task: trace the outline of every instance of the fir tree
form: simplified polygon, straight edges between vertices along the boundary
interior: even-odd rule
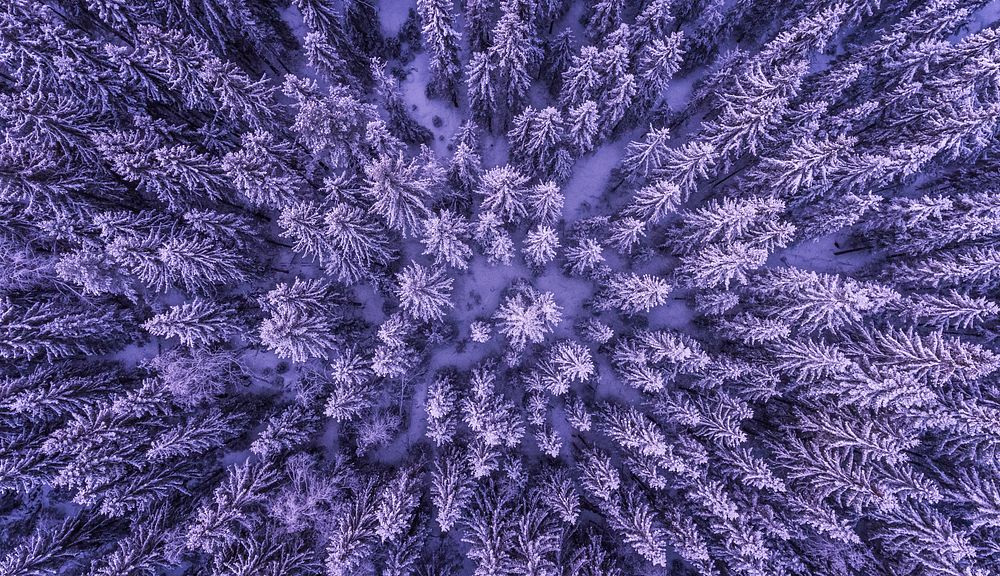
[[[498,109],[507,111],[508,117],[522,106],[532,82],[532,77],[541,55],[535,39],[535,31],[528,14],[522,13],[517,8],[517,2],[509,5],[502,5],[502,15],[493,30],[493,41],[486,55],[492,63],[495,76],[495,84],[503,89],[502,99],[498,93],[497,98],[503,105]]]
[[[128,333],[123,312],[108,304],[92,304],[86,307],[76,303],[55,298],[50,295],[38,294],[35,303],[18,302],[8,297],[0,298],[0,356],[27,361],[41,357],[53,359],[82,355],[99,354],[114,349]]]
[[[235,330],[236,326],[233,316],[233,311],[200,298],[196,298],[182,305],[172,307],[169,311],[154,316],[144,323],[143,327],[153,335],[170,338],[177,337],[184,345],[193,347],[213,344],[227,339]]]
[[[616,309],[628,314],[636,314],[648,311],[655,307],[665,304],[672,287],[665,279],[649,275],[625,274],[618,274],[611,278],[604,292],[602,292],[597,304],[599,309]]]
[[[260,335],[262,342],[280,356],[302,363],[312,357],[325,358],[344,340],[340,330],[344,317],[336,292],[323,281],[295,279],[293,284],[280,284],[264,296],[261,301],[262,306],[270,316],[261,324]]]
[[[285,205],[295,198],[295,192],[303,186],[304,182],[294,162],[294,150],[289,144],[276,142],[272,134],[264,131],[255,131],[242,136],[242,146],[238,151],[229,153],[223,158],[222,167],[233,184],[233,188],[254,206],[262,205],[277,208]]]
[[[576,276],[584,276],[589,272],[593,271],[596,266],[604,261],[603,248],[597,241],[592,238],[582,238],[574,245],[569,247],[565,250],[565,254],[567,262],[567,271]]]
[[[323,220],[324,227],[321,253],[328,255],[324,267],[334,274],[342,281],[348,283],[356,282],[369,275],[374,275],[396,259],[396,254],[390,245],[383,228],[369,218],[359,209],[343,204],[339,204],[332,207],[326,214]]]
[[[497,98],[494,88],[495,67],[486,51],[478,51],[473,53],[466,67],[466,85],[473,114],[479,121],[484,122],[492,129],[493,119],[498,109]],[[475,0],[472,4],[477,4],[483,0]]]
[[[546,181],[531,187],[526,194],[526,201],[532,220],[540,225],[551,226],[555,224],[561,219],[565,198],[558,186],[553,181]]]
[[[623,213],[655,224],[661,221],[674,211],[683,199],[681,188],[667,180],[659,180],[641,188],[636,192],[630,204],[625,207]]]
[[[529,231],[525,239],[524,250],[524,256],[527,263],[532,266],[537,267],[541,267],[552,261],[556,255],[556,251],[560,245],[558,236],[554,230],[547,226],[539,225]]]
[[[402,307],[410,316],[419,321],[434,321],[443,319],[446,309],[453,305],[450,299],[452,287],[452,279],[447,277],[442,270],[431,270],[416,264],[411,264],[397,276],[397,286],[396,293]]]
[[[307,60],[312,68],[318,71],[328,82],[350,84],[351,77],[348,63],[342,56],[336,45],[330,42],[326,34],[322,32],[308,32],[303,39],[303,45]]]
[[[570,109],[568,114],[566,132],[566,139],[577,153],[583,154],[589,152],[596,146],[599,133],[599,126],[598,122],[599,116],[597,104],[591,100],[587,100]]]
[[[459,48],[460,36],[454,29],[450,3],[442,0],[422,0],[416,5],[421,17],[424,40],[429,46],[432,54],[431,63],[431,69],[438,92],[456,98],[455,91],[461,70],[459,55]]]
[[[465,218],[449,210],[444,209],[424,220],[424,227],[422,239],[425,249],[423,253],[434,257],[437,264],[442,265],[447,265],[463,270],[468,267],[468,262],[472,255],[472,251],[469,245],[465,242],[469,237],[470,225]]]
[[[466,121],[456,134],[454,143],[455,147],[448,169],[448,179],[451,184],[460,190],[466,197],[470,196],[478,184],[481,173],[481,159],[478,148],[478,142],[474,124]]]
[[[643,49],[639,57],[638,72],[639,91],[644,101],[651,103],[662,93],[673,76],[680,68],[684,52],[682,48],[684,38],[682,32],[678,32],[663,38],[653,38]]]
[[[528,213],[525,205],[526,185],[529,179],[515,169],[508,166],[503,166],[486,171],[483,175],[478,193],[484,197],[482,204],[483,209],[491,211],[507,221],[515,224]]]
[[[443,532],[448,532],[457,524],[462,517],[463,511],[471,499],[472,491],[470,485],[472,480],[467,475],[465,467],[454,453],[445,453],[435,460],[435,464],[431,476],[431,489],[432,499],[437,512],[437,520]]]
[[[365,166],[366,182],[364,192],[371,201],[371,210],[385,221],[389,228],[410,236],[419,231],[419,222],[429,214],[428,201],[434,194],[434,189],[440,182],[436,174],[427,167],[419,165],[414,160],[406,161],[401,153],[394,158],[390,157],[374,160]]]
[[[566,152],[562,147],[565,136],[564,122],[560,113],[555,108],[549,107],[539,111],[529,106],[514,119],[513,126],[508,133],[508,139],[511,145],[512,157],[529,171],[545,176],[555,176]]]
[[[603,38],[617,28],[621,22],[624,5],[623,0],[600,0],[593,5],[593,12],[590,16],[587,25],[588,36],[595,41]]]

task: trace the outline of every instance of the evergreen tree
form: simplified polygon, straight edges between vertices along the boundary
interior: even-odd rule
[[[349,350],[337,355],[333,360],[330,365],[328,378],[333,385],[324,407],[324,414],[338,422],[342,422],[354,420],[366,409],[371,407],[372,384],[373,376],[367,361],[355,352]]]
[[[482,172],[481,165],[481,159],[478,148],[478,140],[474,124],[466,121],[456,134],[454,141],[454,151],[448,169],[448,179],[451,184],[458,189],[467,197],[475,190]]]
[[[222,162],[222,166],[233,185],[234,189],[254,206],[282,207],[294,199],[296,190],[300,189],[304,183],[294,163],[294,150],[289,144],[276,142],[272,134],[264,131],[254,131],[243,136],[240,150],[226,154]]]
[[[472,251],[469,245],[465,242],[469,237],[470,225],[465,218],[449,210],[444,209],[426,219],[423,224],[422,242],[425,248],[423,254],[433,256],[438,265],[447,265],[462,270],[468,268],[468,262],[472,255]]]
[[[736,77],[732,89],[720,95],[724,112],[718,119],[706,125],[704,142],[713,147],[719,157],[727,159],[746,154],[756,154],[772,138],[782,116],[786,112],[789,99],[797,93],[800,80],[805,70],[805,61],[799,61],[769,69],[755,61],[748,66],[747,70]]]
[[[308,28],[315,30],[331,31],[337,28],[340,17],[335,8],[333,3],[328,0],[293,0],[292,4],[298,9],[302,16],[304,22]]]
[[[171,338],[176,337],[185,345],[190,347],[208,345],[223,341],[235,332],[236,326],[232,310],[226,308],[200,298],[195,298],[189,302],[173,307],[168,311],[154,316],[145,322],[142,327],[155,336]]]
[[[287,75],[283,87],[284,94],[293,101],[296,112],[295,120],[291,128],[298,142],[302,144],[312,156],[313,163],[328,162],[334,165],[348,164],[364,158],[364,143],[366,127],[377,117],[374,106],[361,102],[349,88],[340,84],[330,86],[325,95],[314,81]]]
[[[603,82],[599,60],[600,54],[595,46],[584,46],[581,50],[579,55],[574,56],[571,66],[564,72],[560,97],[560,101],[564,109],[569,109],[581,105],[588,100],[596,101]]]
[[[396,136],[404,143],[427,145],[433,138],[432,133],[416,121],[409,112],[404,101],[399,82],[395,77],[387,73],[385,62],[378,58],[373,58],[371,62],[372,76],[375,81],[376,92],[381,99],[383,107],[388,111],[389,118],[388,126],[392,134]]]
[[[343,204],[339,204],[332,207],[326,214],[323,220],[324,225],[322,246],[320,254],[328,255],[326,261],[320,260],[326,269],[335,274],[342,281],[348,283],[357,282],[366,276],[375,274],[395,260],[396,254],[390,245],[384,229],[359,209]]]
[[[295,404],[268,419],[266,426],[250,446],[250,450],[262,459],[270,459],[290,452],[307,444],[318,427],[318,419],[311,411],[298,404]]]
[[[516,223],[522,218],[527,216],[527,210],[525,205],[526,185],[530,179],[508,165],[488,170],[483,174],[478,193],[485,197],[482,202],[482,208],[495,213],[501,218],[512,223]]]
[[[491,130],[493,126],[493,119],[498,109],[497,98],[494,88],[495,67],[486,51],[477,51],[472,54],[466,67],[466,85],[469,96],[471,108],[476,119],[487,124]],[[470,4],[475,5],[483,0],[475,0]]]
[[[690,285],[701,288],[714,288],[721,285],[728,289],[729,285],[734,282],[739,285],[747,283],[750,271],[763,265],[767,258],[767,251],[753,247],[742,242],[736,242],[728,245],[713,244],[683,259],[678,272]]]
[[[863,319],[876,315],[899,299],[899,295],[893,291],[873,283],[864,283],[829,275],[813,273],[793,268],[776,268],[763,275],[761,281],[748,286],[748,290],[760,301],[760,309],[795,326],[802,333],[807,334],[823,330],[834,331],[860,327]]]
[[[670,135],[669,130],[662,128],[652,128],[644,134],[642,140],[630,142],[626,148],[622,164],[629,180],[636,181],[644,179],[655,173],[662,165],[671,150],[668,146]]]
[[[483,52],[489,47],[492,14],[494,5],[483,0],[469,0],[464,5],[465,34],[471,52]]]
[[[223,244],[223,241],[200,235],[190,235],[185,237],[176,236],[167,238],[157,251],[157,259],[161,262],[167,276],[176,284],[183,286],[188,292],[195,293],[204,291],[215,285],[238,283],[245,281],[248,277],[248,264],[244,255]]]
[[[612,277],[607,286],[598,299],[597,305],[598,309],[616,309],[628,314],[637,314],[647,312],[655,307],[665,304],[672,287],[666,280],[651,275],[619,274]]]
[[[575,245],[568,247],[565,251],[566,261],[567,259],[566,268],[569,273],[576,276],[584,276],[593,271],[596,266],[604,261],[603,248],[600,243],[592,238],[582,238]]]
[[[694,141],[677,148],[665,150],[661,159],[656,166],[656,174],[662,178],[674,184],[681,189],[683,198],[687,199],[695,189],[697,180],[708,178],[717,161],[717,156],[713,145]]]
[[[532,82],[534,71],[540,60],[541,52],[536,40],[536,32],[528,14],[518,10],[518,2],[501,5],[502,15],[493,30],[492,44],[486,53],[493,67],[495,85],[501,87],[503,94],[497,94],[497,101],[503,103],[498,108],[507,112],[507,118],[522,107]]]
[[[380,492],[376,513],[377,525],[375,531],[382,541],[396,541],[406,529],[418,502],[414,490],[414,481],[408,470],[403,470],[387,483]]]
[[[236,431],[236,418],[227,417],[216,411],[210,411],[195,416],[161,432],[153,438],[145,455],[152,463],[194,458],[224,445],[225,441],[233,436]]]
[[[576,152],[582,154],[591,151],[596,145],[599,132],[599,114],[597,104],[591,100],[587,100],[569,110],[568,119],[568,124],[566,128],[566,139]]]
[[[349,84],[351,80],[350,66],[342,56],[336,45],[330,41],[326,33],[313,31],[306,34],[303,40],[303,47],[310,66],[317,71],[330,83],[338,83]]]
[[[564,139],[564,124],[561,114],[555,108],[549,107],[539,111],[529,106],[514,119],[512,128],[508,133],[508,139],[511,145],[512,157],[529,171],[544,176],[556,176],[563,158],[567,153],[562,146]]]
[[[526,202],[530,211],[531,219],[540,225],[549,226],[556,224],[561,218],[565,199],[563,194],[557,185],[551,181],[546,181],[529,188],[526,195]]]
[[[523,348],[528,342],[539,343],[543,341],[547,332],[562,319],[560,307],[555,303],[553,293],[541,293],[529,287],[516,290],[503,302],[494,315],[501,331],[515,349]]]
[[[293,284],[279,284],[261,299],[261,306],[269,315],[261,325],[260,334],[262,342],[280,356],[304,363],[310,357],[324,358],[344,340],[342,329],[345,318],[339,296],[329,285],[321,281],[296,278]]]
[[[422,166],[413,160],[406,161],[400,152],[395,158],[388,157],[375,160],[365,165],[366,180],[364,192],[371,201],[371,210],[386,222],[390,229],[397,230],[408,237],[419,231],[419,222],[429,214],[428,203],[440,181],[436,172],[429,166]]]
[[[52,359],[104,353],[121,344],[124,338],[129,335],[127,317],[123,312],[110,304],[91,303],[87,306],[49,294],[37,294],[35,303],[14,300],[8,297],[0,298],[0,357],[28,361],[41,357]]]
[[[684,39],[683,32],[678,32],[663,38],[652,38],[648,45],[644,47],[639,57],[638,72],[639,93],[645,102],[652,103],[663,91],[673,76],[680,68],[684,52],[682,47]]]
[[[471,486],[471,478],[469,478],[465,467],[454,453],[446,453],[435,459],[435,464],[431,476],[431,488],[432,500],[437,511],[437,520],[443,532],[448,532],[458,523],[463,516],[463,512],[471,499],[472,493]]]
[[[680,188],[667,180],[660,180],[640,188],[635,194],[631,202],[623,209],[624,214],[655,224],[661,221],[674,211],[677,206],[683,201],[683,194]]]
[[[622,12],[625,4],[623,0],[599,0],[593,4],[593,11],[590,15],[587,25],[588,36],[595,41],[602,39],[618,27],[622,20]]]
[[[631,74],[624,74],[619,81],[610,88],[599,102],[599,126],[603,136],[610,136],[626,116],[635,103],[638,92],[635,76]]]
[[[558,236],[554,230],[547,226],[539,225],[529,231],[525,239],[524,252],[525,259],[528,264],[535,267],[541,267],[552,261],[556,255],[556,251],[560,246]]]
[[[432,270],[416,264],[411,264],[397,276],[397,285],[396,294],[400,301],[400,305],[410,316],[419,321],[434,321],[443,319],[446,309],[454,305],[450,300],[452,285],[452,279],[447,277],[442,270]]]
[[[632,31],[632,41],[635,48],[641,48],[653,40],[666,37],[670,32],[674,22],[674,16],[672,12],[673,4],[672,0],[653,0],[645,5],[640,13],[636,16],[635,26]]]
[[[431,53],[431,69],[438,92],[445,95],[450,95],[452,99],[456,99],[455,89],[462,69],[459,57],[459,48],[460,36],[454,29],[450,3],[443,0],[422,0],[416,5],[422,22],[422,29],[425,42],[429,45]]]

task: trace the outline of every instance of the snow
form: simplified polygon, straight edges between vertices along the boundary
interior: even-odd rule
[[[404,100],[407,104],[411,114],[416,121],[431,130],[434,135],[432,147],[438,156],[445,158],[450,155],[448,146],[453,136],[464,120],[463,114],[449,102],[438,99],[431,100],[426,97],[426,86],[430,79],[429,62],[427,54],[422,52],[409,64],[407,78],[400,84]],[[435,119],[439,120],[441,126],[435,126]]]
[[[613,170],[619,166],[626,147],[635,135],[634,131],[610,143],[602,145],[595,151],[578,160],[574,166],[573,175],[561,188],[566,198],[563,213],[568,224],[591,215],[604,196]],[[616,196],[625,196],[626,190],[620,187],[616,192]],[[608,198],[613,199],[615,195]]]
[[[769,265],[787,265],[819,272],[853,275],[871,261],[871,250],[859,250],[843,254],[835,253],[850,249],[839,244],[845,241],[845,235],[841,233],[827,235],[816,239],[800,242],[773,255],[769,260]]]

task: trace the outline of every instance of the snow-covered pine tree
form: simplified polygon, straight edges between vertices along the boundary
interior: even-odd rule
[[[261,306],[268,315],[261,325],[260,332],[261,341],[278,355],[299,362],[304,362],[310,358],[324,358],[334,351],[344,340],[343,325],[346,319],[343,297],[326,282],[319,280],[305,280],[297,277],[292,284],[281,283],[261,298]]]
[[[209,345],[224,341],[234,334],[238,326],[232,310],[205,299],[197,297],[181,305],[171,307],[168,311],[154,316],[144,323],[143,327],[152,335],[169,338],[177,337],[184,345],[191,347]]]
[[[471,56],[465,69],[466,86],[473,115],[477,120],[486,124],[492,131],[494,118],[498,110],[497,98],[494,85],[495,67],[486,51],[475,51]],[[474,0],[473,4],[479,4],[484,0]]]
[[[654,37],[645,45],[640,53],[637,69],[638,75],[639,93],[643,102],[648,106],[654,103],[667,86],[674,74],[680,69],[684,51],[683,47],[684,37],[683,32],[675,32],[664,38]]]
[[[542,110],[537,110],[529,106],[514,118],[512,127],[507,134],[511,147],[511,155],[527,172],[537,174],[541,177],[564,177],[562,168],[568,163],[567,152],[563,146],[566,137],[564,121],[560,112],[555,107],[548,107]]]
[[[222,166],[236,191],[254,206],[266,206],[274,208],[281,208],[296,198],[296,193],[305,183],[295,163],[295,150],[289,143],[277,141],[270,132],[259,130],[242,135],[240,150],[226,154],[222,160]]]
[[[324,406],[324,414],[338,422],[352,421],[361,415],[366,409],[371,407],[372,386],[374,378],[368,361],[355,351],[349,350],[338,354],[330,363],[327,379],[332,383],[332,388]]]
[[[441,183],[438,173],[433,167],[419,164],[413,159],[407,161],[401,151],[397,156],[374,159],[364,166],[366,177],[364,192],[371,202],[371,211],[384,220],[389,228],[400,232],[405,236],[411,236],[419,232],[419,222],[429,215],[428,203]]]
[[[609,278],[607,285],[596,298],[596,307],[600,310],[618,310],[626,314],[633,315],[648,312],[655,307],[665,304],[672,289],[671,284],[665,279],[650,275],[632,274],[617,274]]]
[[[395,541],[402,536],[409,524],[410,518],[415,512],[418,500],[414,491],[416,482],[410,471],[403,469],[385,484],[379,494],[375,515],[377,523],[375,530],[381,541]]]
[[[603,249],[602,245],[596,240],[592,238],[586,237],[578,240],[575,244],[570,246],[565,249],[566,264],[566,270],[571,274],[575,276],[584,276],[593,271],[600,264],[604,262]]]
[[[544,225],[540,225],[530,229],[526,236],[523,249],[525,261],[530,265],[534,267],[542,267],[553,260],[560,245],[558,235],[553,228]]]
[[[587,100],[569,109],[567,116],[567,124],[565,130],[565,140],[577,154],[584,154],[591,151],[596,146],[599,133],[599,114],[597,104],[592,100]]]
[[[481,204],[482,208],[495,213],[505,221],[515,224],[528,214],[525,202],[529,178],[510,166],[503,166],[488,170],[482,176],[478,193],[484,197]]]
[[[457,100],[456,89],[461,73],[461,64],[459,56],[460,35],[454,28],[451,2],[444,0],[421,0],[416,4],[422,24],[423,40],[430,49],[434,92]]]
[[[436,518],[443,532],[448,532],[459,523],[464,511],[472,497],[472,479],[465,466],[457,453],[451,451],[440,454],[435,460],[434,467],[431,473],[431,490],[432,502],[437,512]]]
[[[447,209],[443,209],[424,220],[423,225],[422,242],[425,248],[423,254],[433,256],[437,265],[446,265],[462,270],[468,268],[468,262],[472,255],[472,249],[466,242],[470,236],[471,226],[466,218]]]
[[[653,182],[637,190],[629,204],[624,208],[623,213],[650,223],[655,224],[661,221],[674,211],[679,204],[684,200],[682,191],[679,187],[668,180],[664,179]]]
[[[599,0],[593,4],[592,11],[588,18],[587,27],[587,31],[588,35],[593,41],[597,42],[605,37],[617,28],[622,21],[622,13],[625,6],[624,0]]]
[[[418,264],[411,264],[397,275],[397,283],[396,294],[404,311],[417,321],[439,321],[443,319],[447,308],[451,308],[453,304],[450,299],[452,288],[452,279],[446,276],[442,269],[433,270]]]
[[[467,120],[458,130],[453,140],[454,150],[447,171],[448,182],[462,192],[467,201],[478,184],[482,169],[481,165],[482,161],[479,151],[479,147],[475,124]]]
[[[553,226],[561,219],[565,200],[564,195],[554,181],[544,181],[528,189],[526,193],[526,202],[529,212],[530,219],[540,225]]]
[[[760,310],[795,326],[800,333],[807,334],[822,331],[836,331],[859,328],[864,319],[874,317],[887,308],[893,306],[900,298],[899,294],[888,288],[872,282],[861,282],[848,278],[806,271],[790,267],[770,269],[760,276],[760,280],[747,287],[748,292],[755,298]]]
[[[632,29],[632,38],[633,49],[640,49],[645,45],[655,39],[666,37],[672,30],[674,22],[673,6],[671,0],[652,0],[643,7],[640,13],[636,16],[635,25]]]
[[[492,32],[492,42],[487,52],[487,56],[492,63],[494,76],[493,83],[504,92],[496,95],[496,101],[500,104],[494,109],[506,113],[505,117],[510,118],[523,106],[536,69],[541,59],[541,51],[537,43],[536,32],[528,10],[520,10],[518,2],[501,5],[501,15]],[[500,125],[505,126],[507,122],[503,121]]]
[[[122,343],[122,339],[130,336],[127,312],[110,303],[90,302],[85,307],[83,303],[50,294],[37,293],[33,303],[15,300],[8,297],[0,298],[0,357],[29,361],[41,357],[52,359],[104,353]]]

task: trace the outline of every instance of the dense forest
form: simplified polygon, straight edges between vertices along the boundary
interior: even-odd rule
[[[0,576],[989,576],[1000,567],[1000,0],[0,0]]]

